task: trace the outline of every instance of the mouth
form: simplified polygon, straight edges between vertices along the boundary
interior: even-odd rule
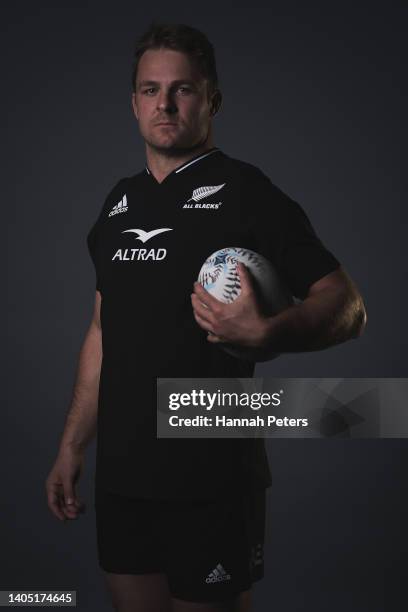
[[[174,126],[178,125],[176,123],[168,122],[159,122],[161,123],[157,123],[156,126]]]

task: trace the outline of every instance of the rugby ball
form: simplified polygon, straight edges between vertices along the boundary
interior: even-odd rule
[[[212,253],[205,261],[198,275],[198,282],[214,297],[224,303],[231,303],[240,295],[241,289],[237,262],[241,261],[250,272],[258,302],[265,315],[275,315],[293,304],[293,297],[283,284],[271,262],[261,255],[251,250],[238,247],[227,247]],[[219,345],[228,353],[236,357],[251,361],[263,361],[276,358],[279,354],[274,352],[223,343]]]

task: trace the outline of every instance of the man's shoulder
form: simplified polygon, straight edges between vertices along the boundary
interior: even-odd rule
[[[250,190],[255,191],[258,189],[267,191],[271,195],[283,197],[285,195],[279,187],[275,184],[267,173],[258,166],[245,160],[233,157],[229,155],[224,155],[225,162],[226,166],[230,168],[231,173],[235,175],[244,188],[246,185]]]
[[[260,174],[264,174],[262,170],[258,166],[240,158],[235,157],[231,155],[224,153],[224,157],[229,164],[233,167],[239,170],[247,173],[256,175]]]

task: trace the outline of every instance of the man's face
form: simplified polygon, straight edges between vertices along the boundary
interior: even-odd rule
[[[169,151],[181,148],[191,148],[206,140],[211,121],[211,103],[207,96],[207,82],[201,74],[193,61],[184,53],[168,49],[149,49],[143,53],[138,66],[136,81],[136,90],[132,97],[132,104],[142,137],[152,148]]]

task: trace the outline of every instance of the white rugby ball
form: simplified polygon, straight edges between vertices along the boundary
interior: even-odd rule
[[[198,275],[198,282],[214,297],[224,303],[231,303],[240,295],[241,291],[237,262],[241,261],[248,269],[251,275],[256,295],[262,309],[266,315],[275,315],[293,304],[293,298],[291,294],[284,286],[272,264],[265,257],[251,250],[238,247],[227,247],[213,253],[205,261]],[[252,361],[263,361],[275,358],[280,354],[267,351],[223,343],[219,345],[227,352],[236,357]]]

